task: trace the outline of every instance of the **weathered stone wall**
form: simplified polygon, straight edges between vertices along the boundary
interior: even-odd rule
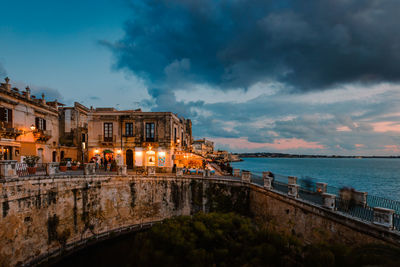
[[[282,232],[295,235],[300,239],[308,243],[319,242],[343,242],[351,245],[380,242],[400,246],[398,233],[370,224],[364,223],[325,209],[267,190],[258,186],[231,180],[166,176],[150,177],[128,176],[83,176],[81,177],[58,177],[54,179],[46,177],[31,179],[17,179],[0,183],[0,266],[6,266],[34,262],[39,259],[80,244],[86,240],[96,239],[106,233],[111,233],[134,226],[159,221],[172,216],[193,214],[200,211],[209,212],[213,211],[226,212],[232,211],[245,215],[249,215],[268,226]]]
[[[56,179],[46,178],[25,180],[21,179],[0,183],[1,202],[0,230],[0,266],[5,266],[31,262],[82,240],[93,238],[101,234],[125,227],[157,221],[176,215],[188,215],[200,211],[230,211],[245,212],[249,210],[249,188],[241,186],[240,182],[205,181],[201,179],[193,180],[189,178],[163,177],[146,178],[131,176],[122,177],[118,176],[107,177],[103,176],[91,177],[61,177]]]
[[[369,223],[360,221],[340,214],[336,212],[313,205],[272,191],[267,190],[251,184],[250,197],[250,210],[256,220],[269,227],[280,232],[295,236],[306,243],[343,243],[351,246],[372,243],[382,243],[400,246],[400,236],[398,232]]]

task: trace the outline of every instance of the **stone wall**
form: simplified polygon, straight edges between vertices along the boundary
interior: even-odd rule
[[[305,243],[340,243],[352,246],[370,243],[381,243],[400,246],[400,236],[399,232],[395,231],[369,223],[360,221],[354,218],[348,217],[337,212],[322,208],[318,206],[271,191],[265,189],[255,185],[251,185],[250,196],[250,210],[256,220],[261,223],[273,229],[286,234],[295,236]]]
[[[98,237],[105,233],[124,228],[148,223],[179,215],[189,215],[199,211],[231,211],[244,212],[248,210],[249,187],[242,187],[240,182],[213,182],[200,179],[180,178],[166,176],[149,178],[130,176],[98,176],[88,177],[60,177],[53,179],[47,177],[26,180],[20,179],[0,183],[1,198],[0,237],[0,266],[5,266],[33,262],[48,255],[80,243],[80,241]]]
[[[107,233],[114,233],[123,229],[130,229],[173,216],[193,214],[200,211],[236,212],[244,215],[251,216],[267,226],[288,234],[292,234],[308,243],[337,241],[352,245],[379,242],[399,246],[400,237],[398,233],[374,225],[361,222],[320,207],[315,206],[251,184],[238,181],[220,179],[166,176],[150,177],[128,176],[92,176],[70,177],[66,176],[54,178],[44,177],[0,181],[0,266],[5,266],[37,262],[46,257],[72,248],[77,245],[82,245],[84,241],[100,238]]]

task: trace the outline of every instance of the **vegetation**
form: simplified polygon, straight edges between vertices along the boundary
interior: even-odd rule
[[[29,155],[23,158],[24,164],[25,162],[28,166],[29,167],[35,167],[36,163],[39,161],[40,157],[35,155]]]
[[[295,238],[270,231],[255,224],[251,219],[232,213],[212,213],[208,214],[198,213],[192,217],[184,216],[166,220],[149,230],[112,243],[107,243],[99,248],[81,252],[80,257],[75,258],[75,262],[68,259],[56,265],[61,266],[84,266],[88,264],[96,266],[321,266],[325,267],[334,266],[363,266],[367,265],[382,266],[400,266],[400,250],[382,245],[368,245],[354,248],[337,244],[322,244],[305,246]]]

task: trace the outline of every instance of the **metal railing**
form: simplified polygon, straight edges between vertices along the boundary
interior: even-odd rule
[[[394,210],[393,221],[393,229],[400,231],[400,201],[385,198],[372,195],[366,195],[365,202],[351,196],[351,194],[359,194],[364,192],[357,192],[356,190],[347,188],[340,188],[328,185],[325,192],[336,196],[335,197],[335,210],[364,221],[370,222],[374,222],[374,207],[384,208]],[[297,179],[297,185],[299,185],[298,196],[299,199],[307,201],[322,206],[324,203],[323,195],[317,191],[317,184],[316,180],[309,177]],[[275,173],[272,182],[272,190],[280,192],[287,195],[289,191],[289,176],[284,176]],[[252,173],[251,182],[263,186],[264,182],[262,178],[262,173]],[[350,198],[345,195],[346,189],[350,194]]]
[[[22,177],[27,176],[42,175],[46,175],[46,171],[47,167],[46,164],[48,163],[36,163],[35,166],[31,170],[26,163],[16,163],[16,170],[17,176]]]

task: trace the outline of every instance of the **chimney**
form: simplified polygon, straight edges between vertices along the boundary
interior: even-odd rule
[[[28,85],[26,88],[26,95],[25,95],[27,99],[31,99],[31,91]]]
[[[10,79],[7,77],[3,80],[5,80],[5,83],[0,84],[8,91],[11,91],[11,84],[9,83]]]
[[[46,104],[45,95],[43,92],[42,95],[41,103],[45,105]]]

